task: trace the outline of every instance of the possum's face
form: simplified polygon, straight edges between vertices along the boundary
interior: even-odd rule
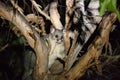
[[[53,35],[53,39],[57,42],[55,43],[59,43],[59,44],[63,42],[63,32],[59,30],[57,30],[51,35]]]
[[[63,31],[62,30],[58,30],[56,29],[51,32],[52,36],[52,39],[56,41],[55,42],[59,44],[63,42]]]

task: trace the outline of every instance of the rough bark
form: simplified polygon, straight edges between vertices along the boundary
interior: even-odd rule
[[[50,6],[50,10],[49,10],[51,22],[56,29],[62,30],[63,28],[63,26],[60,20],[60,16],[57,9],[57,3],[59,2],[55,1],[51,3]]]
[[[96,64],[100,55],[101,55],[101,50],[102,52],[103,46],[104,46],[107,41],[108,43],[109,37],[109,35],[112,25],[116,19],[116,14],[112,13],[112,14],[105,16],[102,20],[102,21],[99,26],[98,31],[100,32],[100,36],[99,34],[95,39],[90,45],[86,53],[86,54],[81,57],[76,65],[67,72],[66,72],[59,76],[54,79],[57,80],[74,80],[79,78],[83,76],[88,68],[91,67],[92,61],[95,61],[93,62],[97,65],[96,66],[100,64]]]
[[[27,40],[29,44],[34,50],[36,54],[37,59],[36,63],[35,70],[34,74],[35,80],[44,80],[45,77],[47,72],[47,66],[48,58],[48,54],[47,47],[43,38],[40,38],[40,37],[36,32],[31,26],[25,18],[23,14],[22,14],[18,11],[12,7],[6,5],[0,1],[0,16],[1,16],[5,19],[6,19],[14,24],[21,32]]]
[[[6,19],[14,24],[21,32],[27,40],[29,44],[34,50],[36,54],[37,59],[36,64],[34,70],[34,80],[47,80],[48,78],[47,74],[48,68],[47,69],[48,59],[48,48],[46,45],[44,38],[40,37],[36,31],[31,26],[26,19],[24,15],[25,14],[22,14],[17,10],[12,7],[6,5],[0,1],[0,16]],[[107,43],[109,39],[109,35],[111,28],[112,25],[116,19],[116,14],[112,13],[112,14],[105,16],[102,20],[98,28],[98,34],[100,35],[97,35],[93,42],[92,42],[87,50],[86,54],[85,54],[79,59],[78,63],[71,68],[71,64],[70,63],[70,68],[68,64],[67,71],[64,71],[62,74],[54,76],[55,75],[49,75],[49,79],[52,80],[74,80],[79,78],[83,76],[89,67],[91,67],[91,66],[94,62],[99,72],[102,72],[102,70],[99,63],[99,57],[103,48],[103,46]],[[63,26],[60,20],[60,16],[57,9],[57,1],[53,2],[50,4],[50,8],[49,13],[50,13],[50,17],[43,12],[39,7],[40,6],[33,1],[35,0],[31,0],[31,1],[36,9],[37,10],[44,16],[49,20],[50,20],[53,25],[56,29],[58,29],[62,30],[63,28]],[[68,29],[69,27],[70,19],[72,12],[73,14],[74,7],[74,3],[73,5],[74,0],[67,0],[66,2],[66,6],[70,8],[67,8],[66,11],[66,21],[65,28]],[[70,54],[73,54],[72,57],[69,61],[69,56],[66,58],[68,58],[68,62],[74,63],[75,60],[77,56],[78,55],[72,53],[79,53],[81,49],[81,47],[76,47],[77,45],[76,42],[78,33],[76,32],[75,36],[73,37],[75,38],[70,51]],[[71,59],[74,58],[75,57],[74,61],[71,60]],[[69,40],[68,41],[68,42],[70,46]],[[70,16],[68,15],[69,13],[70,15]],[[69,38],[69,36],[67,37]],[[76,48],[75,50],[75,46]],[[69,47],[68,48],[69,50]]]

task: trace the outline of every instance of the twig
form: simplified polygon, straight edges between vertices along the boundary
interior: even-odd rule
[[[105,67],[103,66],[108,65],[120,59],[120,55],[113,56],[105,55],[100,56],[102,57],[106,57],[108,59],[106,61],[102,63],[102,67]]]
[[[10,1],[15,8],[16,8],[22,15],[24,11],[23,10],[20,6],[16,5],[18,4],[13,1],[15,0],[10,0]]]
[[[44,12],[40,9],[40,5],[37,4],[34,0],[30,0],[37,11],[42,15],[46,17],[46,19],[50,20],[50,17]]]
[[[0,50],[0,52],[4,50],[4,49],[8,47],[8,44],[4,45]]]
[[[39,25],[41,26],[41,30],[35,26],[32,26],[36,31],[43,34],[44,36],[46,34],[45,27],[45,23],[42,17],[41,16],[37,16],[34,14],[28,14],[26,17],[26,19],[30,22],[34,22]]]

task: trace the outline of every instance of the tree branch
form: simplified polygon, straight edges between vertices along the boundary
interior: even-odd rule
[[[109,39],[108,40],[109,36],[109,35],[111,28],[112,25],[116,19],[116,14],[113,13],[109,15],[104,17],[102,21],[99,26],[98,30],[100,33],[101,34],[97,37],[95,39],[91,44],[88,49],[86,54],[81,57],[78,62],[71,70],[66,73],[64,73],[60,76],[56,77],[57,80],[74,80],[79,78],[83,76],[88,68],[89,68],[89,64],[90,66],[92,62],[93,61],[97,58],[98,60],[98,58],[101,54],[102,49],[105,44]]]
[[[41,79],[39,80],[44,80],[45,77],[47,72],[48,52],[46,44],[43,38],[40,38],[40,37],[34,29],[32,29],[31,25],[28,23],[24,16],[25,15],[21,15],[20,12],[16,11],[18,10],[14,11],[15,10],[11,7],[6,5],[0,1],[0,16],[4,17],[6,19],[14,24],[21,32],[25,37],[27,40],[29,44],[34,50],[36,54],[37,60],[35,68],[35,78],[36,78],[35,80]]]
[[[50,6],[50,10],[49,10],[51,22],[56,29],[62,30],[63,28],[63,26],[60,20],[60,16],[57,9],[57,1],[55,1],[51,3]]]
[[[27,21],[30,22],[34,22],[38,25],[40,25],[41,29],[40,29],[37,27],[33,25],[32,27],[39,33],[42,33],[42,35],[46,35],[45,27],[45,23],[43,18],[41,16],[37,16],[34,14],[28,14],[26,17]]]
[[[10,0],[10,1],[15,8],[22,14],[24,13],[22,12],[24,12],[22,8],[15,3],[14,0]]]
[[[37,11],[42,15],[46,17],[46,19],[50,20],[50,17],[44,12],[40,9],[40,5],[37,4],[34,0],[30,0]]]
[[[65,20],[65,28],[67,29],[71,27],[68,25],[72,24],[70,22],[71,15],[72,15],[75,8],[74,5],[75,0],[66,0],[66,12],[65,17],[66,15]]]

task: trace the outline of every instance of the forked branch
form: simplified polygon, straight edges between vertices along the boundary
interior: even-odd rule
[[[61,75],[57,77],[56,76],[56,80],[74,80],[79,78],[83,76],[88,68],[89,68],[93,61],[94,63],[96,58],[97,60],[101,54],[103,47],[108,40],[109,40],[108,37],[109,39],[109,35],[111,28],[112,24],[115,22],[116,18],[116,14],[114,13],[111,14],[106,16],[102,19],[102,21],[99,26],[98,30],[100,33],[100,35],[96,36],[95,40],[91,43],[86,53],[86,54],[81,57],[76,65],[72,68],[68,72],[64,73]]]
[[[47,71],[48,53],[46,44],[43,38],[40,38],[40,37],[37,32],[33,29],[32,29],[31,25],[30,25],[22,14],[16,10],[16,12],[13,11],[15,10],[11,7],[6,5],[0,1],[0,16],[4,17],[5,19],[13,23],[21,32],[27,40],[29,44],[34,50],[36,54],[37,60],[35,68],[35,77],[36,79],[34,80],[39,80],[37,79],[43,80],[45,78]]]

